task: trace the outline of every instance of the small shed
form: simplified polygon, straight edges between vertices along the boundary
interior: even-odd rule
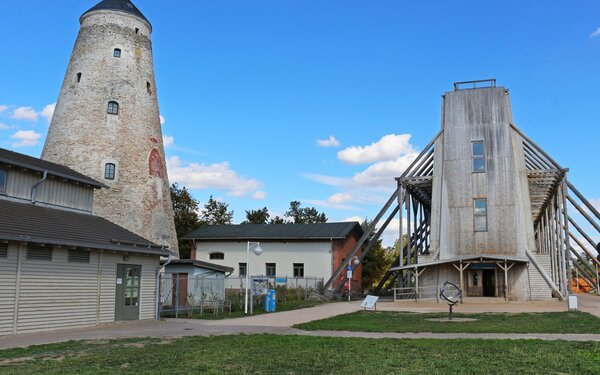
[[[176,259],[164,264],[164,272],[163,279],[161,283],[162,287],[161,300],[163,307],[172,305],[185,306],[196,305],[201,302],[209,300],[213,301],[216,300],[223,301],[225,298],[225,279],[235,270],[231,267],[191,259]]]

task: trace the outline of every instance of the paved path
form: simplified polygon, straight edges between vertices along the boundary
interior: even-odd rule
[[[424,338],[441,339],[469,338],[484,339],[531,339],[585,341],[600,341],[600,335],[576,334],[493,334],[443,333],[383,333],[332,331],[304,331],[292,328],[293,325],[360,310],[360,302],[323,304],[312,308],[234,319],[229,319],[214,321],[202,320],[171,319],[164,321],[136,321],[110,324],[102,326],[0,337],[0,349],[77,340],[110,339],[142,337],[161,337],[170,338],[175,337],[246,334],[289,334],[311,336],[381,338],[412,339]],[[566,311],[566,302],[494,303],[472,300],[456,307],[455,312],[521,312]],[[378,304],[378,310],[427,312],[447,311],[447,305],[440,303],[421,302],[382,302]],[[600,316],[600,297],[580,294],[579,301],[581,310]]]

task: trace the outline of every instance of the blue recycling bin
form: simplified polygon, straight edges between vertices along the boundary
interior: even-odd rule
[[[275,312],[276,310],[276,290],[272,289],[270,289],[264,298],[264,311],[267,312]]]

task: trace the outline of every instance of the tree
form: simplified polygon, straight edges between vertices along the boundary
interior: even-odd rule
[[[368,245],[374,241],[370,250],[362,261],[362,276],[363,288],[367,289],[378,283],[382,278],[391,265],[394,259],[394,249],[387,249],[383,247],[381,239],[374,240],[373,237],[375,232],[375,229],[363,246],[363,251]],[[365,232],[371,223],[367,218],[360,224]]]
[[[280,217],[281,216],[276,216],[270,220],[270,224],[288,224],[288,223],[285,219]]]
[[[200,219],[204,224],[213,225],[228,225],[232,224],[232,222],[234,211],[228,211],[228,204],[223,202],[219,202],[214,199],[211,195],[201,214]]]
[[[267,207],[257,210],[253,210],[247,211],[246,209],[246,221],[245,221],[240,224],[267,224],[269,221],[270,215],[269,215]]]
[[[178,238],[198,228],[201,224],[197,211],[198,211],[199,202],[194,198],[191,195],[185,187],[179,187],[176,183],[171,185],[170,190],[171,199],[173,207],[174,215],[175,229],[177,234],[179,250],[181,258],[190,258],[191,243],[188,241],[183,241]]]
[[[292,218],[294,223],[324,223],[328,220],[325,214],[320,212],[313,207],[307,208],[300,208],[301,203],[298,201],[291,201],[289,210],[285,213],[285,217]]]

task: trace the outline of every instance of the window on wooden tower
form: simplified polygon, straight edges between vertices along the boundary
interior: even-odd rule
[[[487,224],[487,199],[483,198],[474,199],[474,231],[478,232],[488,231]]]
[[[113,56],[116,58],[120,58],[121,56],[121,49],[116,48],[113,52]]]
[[[110,114],[118,115],[119,109],[119,105],[118,103],[114,101],[110,101],[108,104],[107,113]]]
[[[76,82],[79,83],[80,83],[82,77],[82,73],[77,73],[76,76]]]
[[[5,193],[6,191],[6,187],[7,181],[6,183],[7,177],[7,173],[5,170],[1,169],[0,170],[0,193]]]
[[[485,146],[483,141],[473,141],[472,144],[472,171],[478,173],[485,172]]]
[[[115,178],[116,169],[116,165],[112,163],[106,163],[105,166],[105,170],[104,175],[105,179],[112,180],[116,179]]]

